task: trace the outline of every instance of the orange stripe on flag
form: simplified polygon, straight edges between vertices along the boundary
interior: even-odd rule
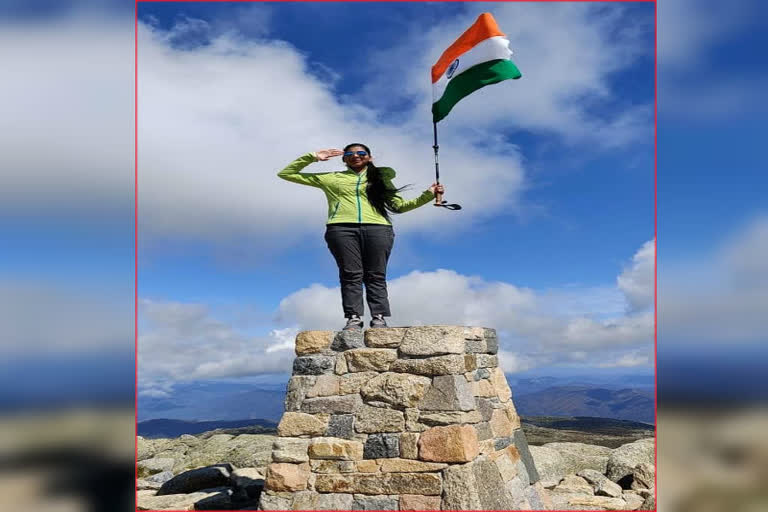
[[[468,29],[447,49],[443,53],[437,62],[432,68],[432,83],[437,82],[453,61],[461,55],[482,41],[491,37],[505,35],[499,28],[493,16],[489,13],[482,13],[473,25]]]

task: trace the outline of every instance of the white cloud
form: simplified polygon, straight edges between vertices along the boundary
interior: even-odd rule
[[[641,366],[648,366],[652,364],[652,358],[647,354],[641,354],[634,352],[632,353],[625,354],[613,361],[598,364],[597,367],[610,368],[620,367],[623,368],[629,368]]]
[[[713,56],[721,53],[721,47],[755,30],[761,30],[760,22],[768,13],[765,2],[754,0],[727,2],[692,0],[658,0],[658,26],[659,108],[661,113],[679,115],[698,120],[715,119],[748,113],[764,112],[768,106],[764,93],[768,79],[764,71],[752,66],[740,67],[717,61]]]
[[[591,366],[640,366],[652,360],[653,315],[647,311],[627,313],[627,306],[617,307],[616,298],[621,296],[621,290],[608,295],[604,287],[538,291],[503,282],[489,281],[476,276],[466,276],[451,270],[440,269],[432,272],[417,271],[390,281],[388,287],[393,316],[390,320],[393,326],[424,325],[470,325],[496,328],[500,339],[500,357],[505,372],[518,372],[546,365],[569,363]],[[314,284],[288,295],[281,301],[275,321],[288,327],[272,329],[268,336],[247,336],[242,328],[222,322],[204,305],[143,300],[141,306],[141,317],[147,324],[139,337],[140,380],[146,389],[164,389],[155,382],[243,376],[291,370],[295,335],[301,330],[339,330],[344,323],[339,288]],[[638,285],[651,286],[639,281],[652,278],[652,274],[640,272],[633,276]],[[573,303],[579,295],[593,309],[575,308]],[[638,252],[633,261],[648,259],[646,243]]]
[[[652,47],[646,43],[653,29],[652,17],[631,19],[623,6],[591,5],[583,3],[511,3],[472,4],[467,13],[449,22],[431,24],[427,30],[415,26],[405,33],[396,48],[384,48],[370,61],[372,82],[365,87],[361,97],[371,105],[394,105],[406,98],[416,102],[415,122],[428,124],[431,99],[431,91],[427,72],[445,49],[485,10],[490,11],[508,36],[514,53],[512,57],[524,76],[519,80],[491,86],[462,100],[441,125],[443,132],[467,131],[465,127],[491,134],[501,129],[521,129],[540,133],[560,135],[570,143],[589,143],[593,147],[619,147],[639,140],[651,143],[653,120],[652,105],[621,105],[622,94],[610,85],[612,74],[630,68],[642,56],[648,59],[648,74],[652,73]],[[596,106],[613,101],[611,113],[598,115]],[[394,91],[391,87],[392,76],[397,76],[400,86]]]
[[[307,60],[294,47],[279,41],[249,42],[223,34],[213,39],[210,45],[190,50],[177,50],[166,45],[167,34],[140,24],[139,117],[139,194],[140,232],[145,239],[171,235],[222,240],[263,237],[272,243],[285,244],[321,227],[325,216],[325,199],[318,190],[278,180],[275,173],[300,154],[324,147],[343,145],[345,141],[362,139],[371,145],[377,163],[397,168],[399,184],[414,183],[414,189],[405,194],[416,195],[430,184],[433,164],[428,134],[374,122],[375,113],[362,105],[341,105],[329,87],[309,72]],[[451,224],[458,230],[503,208],[514,207],[523,179],[523,170],[515,147],[501,143],[496,150],[504,154],[474,151],[469,143],[458,141],[442,156],[454,169],[473,169],[473,173],[453,172],[446,185],[449,198],[451,189],[461,192],[461,202],[485,205],[471,210]],[[397,219],[399,231],[434,228],[434,209],[423,208]],[[339,169],[338,162],[312,165],[310,172]]]
[[[523,368],[568,361],[599,364],[605,350],[633,350],[637,353],[652,353],[653,315],[650,311],[627,307],[627,303],[620,299],[623,290],[616,288],[609,294],[604,287],[537,291],[502,282],[490,282],[476,276],[465,276],[450,270],[439,270],[432,272],[416,271],[388,282],[394,325],[454,324],[459,325],[478,325],[496,328],[500,335],[504,352],[511,368]],[[293,320],[302,329],[338,329],[342,324],[339,289],[316,284],[285,297],[280,306],[280,318]],[[648,259],[652,262],[653,242],[648,242],[634,255],[633,264],[637,271],[631,273],[632,293],[626,295],[640,305],[641,291],[653,288],[653,273],[641,271]],[[575,304],[579,296],[583,302],[578,308]]]
[[[768,214],[757,214],[746,224],[716,243],[715,250],[675,260],[661,258],[659,268],[659,347],[670,348],[693,344],[702,346],[747,343],[764,343],[768,322],[768,244]]]
[[[640,250],[633,256],[632,263],[618,276],[617,281],[618,287],[625,295],[632,310],[637,311],[648,309],[653,305],[654,293],[654,280],[655,240],[650,240],[644,244]]]
[[[0,82],[0,121],[3,185],[0,189],[0,210],[24,215],[54,212],[57,218],[72,212],[98,211],[100,220],[115,210],[129,223],[133,193],[133,78],[132,19],[76,14],[64,18],[40,20],[34,23],[0,23],[0,47],[14,49],[5,54],[3,60],[3,78]]]
[[[158,382],[250,376],[259,374],[290,371],[294,352],[282,350],[291,334],[291,329],[275,329],[265,336],[252,336],[233,326],[218,320],[206,305],[154,301],[145,299],[140,302],[140,316],[146,324],[139,336],[138,356],[139,360],[139,378],[143,388],[156,389]]]
[[[132,352],[133,328],[132,302],[127,294],[121,296],[101,289],[90,289],[85,286],[77,286],[30,280],[2,280],[0,284],[0,353],[5,357],[55,357],[76,354],[102,355],[106,353]]]

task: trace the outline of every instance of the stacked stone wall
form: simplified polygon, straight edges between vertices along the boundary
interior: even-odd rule
[[[494,329],[456,326],[424,326],[353,331],[304,331],[296,336],[296,357],[286,397],[285,412],[279,424],[260,508],[266,510],[460,510],[547,509],[548,502],[526,442],[505,376],[498,363],[498,341]]]

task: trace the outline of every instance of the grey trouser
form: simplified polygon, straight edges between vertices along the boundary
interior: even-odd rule
[[[371,315],[391,316],[386,285],[386,268],[394,240],[394,232],[392,226],[371,224],[329,224],[326,229],[325,240],[338,266],[344,315],[348,318],[354,315],[363,316],[364,311],[362,289],[362,285],[365,284],[366,298]]]

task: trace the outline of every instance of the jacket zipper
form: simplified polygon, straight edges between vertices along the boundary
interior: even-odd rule
[[[357,200],[358,214],[358,222],[362,224],[362,217],[361,208],[360,195],[359,191],[362,175],[360,174],[359,173],[356,191]]]
[[[341,202],[337,201],[336,204],[335,208],[332,214],[329,219],[330,220],[334,218],[337,213],[340,203]]]

